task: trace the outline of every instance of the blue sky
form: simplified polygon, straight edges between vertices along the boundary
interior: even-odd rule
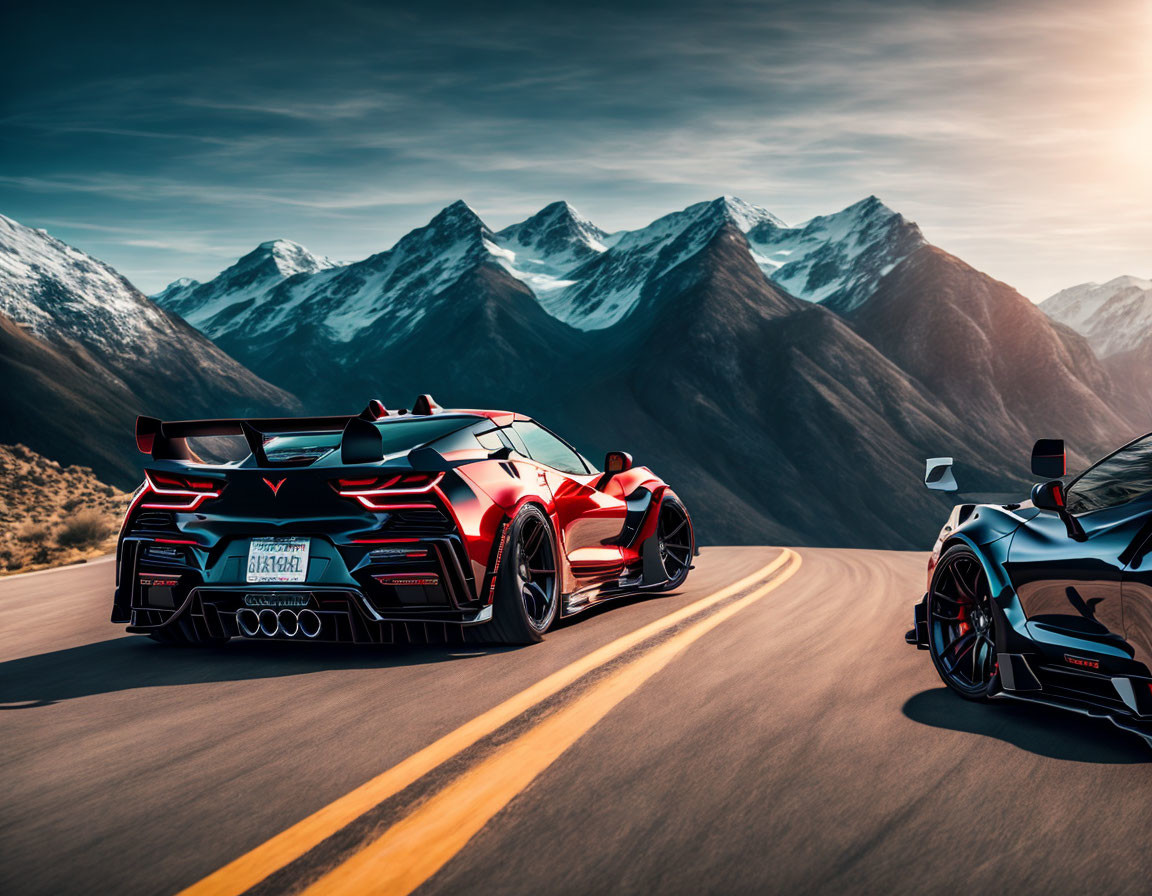
[[[1152,277],[1152,5],[1146,1],[951,3],[543,3],[238,3],[8,5],[0,23],[0,213],[49,231],[113,264],[148,293],[181,275],[206,279],[263,240],[285,236],[333,258],[354,260],[386,247],[460,197],[497,229],[563,197],[608,230],[640,226],[668,211],[721,194],[736,194],[793,222],[838,209],[872,193],[920,224],[929,239],[1038,300],[1066,285],[1128,273]]]

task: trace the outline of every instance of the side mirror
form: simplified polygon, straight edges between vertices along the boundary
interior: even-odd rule
[[[1064,441],[1060,439],[1040,439],[1035,442],[1031,456],[1031,471],[1033,475],[1049,480],[1058,479],[1066,474],[1066,455]]]
[[[1057,479],[1036,484],[1033,488],[1031,495],[1033,504],[1037,509],[1056,513],[1065,525],[1068,536],[1077,541],[1084,541],[1087,537],[1079,521],[1066,508],[1063,482]]]
[[[927,458],[924,481],[927,489],[954,492],[958,490],[958,484],[951,468],[953,461],[952,457]]]
[[[1037,509],[1060,513],[1065,511],[1065,504],[1063,483],[1059,479],[1035,484],[1032,490],[1031,495],[1033,504]]]
[[[617,452],[613,451],[606,454],[604,465],[604,471],[609,476],[615,475],[631,469],[633,465],[633,460],[630,454],[623,452]]]

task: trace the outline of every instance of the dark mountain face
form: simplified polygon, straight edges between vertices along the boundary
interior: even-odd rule
[[[1152,431],[1152,335],[1133,348],[1110,355],[1103,360],[1103,365],[1111,376],[1118,394],[1118,407],[1133,424],[1137,433]]]
[[[1079,464],[1116,445],[1133,427],[1115,408],[1113,383],[1081,336],[1051,323],[1044,313],[1012,288],[977,271],[944,251],[925,245],[882,279],[873,297],[850,317],[859,332],[965,424],[958,436],[981,431],[1001,446],[1018,446],[1019,456],[1025,458],[1034,439],[1042,437],[1064,437]]]
[[[923,459],[951,448],[960,422],[924,395],[899,368],[854,332],[838,315],[787,296],[765,281],[748,255],[743,233],[724,227],[692,261],[683,264],[647,306],[651,316],[626,353],[602,359],[584,377],[601,373],[564,405],[585,433],[607,447],[626,448],[662,472],[691,506],[700,529],[710,541],[753,543],[766,538],[775,542],[922,547],[938,527],[948,503],[923,490]],[[1000,448],[976,436],[970,444],[983,469],[963,468],[970,484],[1002,489],[1023,483],[997,472],[1009,462]]]

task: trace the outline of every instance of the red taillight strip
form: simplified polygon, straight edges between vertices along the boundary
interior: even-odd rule
[[[219,493],[214,493],[210,494],[200,494],[195,496],[188,504],[156,503],[152,503],[142,504],[141,507],[147,509],[164,509],[178,511],[191,511],[196,509],[204,501],[210,498],[215,498],[219,497]]]
[[[195,546],[199,543],[193,540],[159,538],[155,538],[154,541],[158,543],[177,545],[188,545]]]
[[[338,493],[346,497],[359,497],[386,494],[390,495],[405,494],[416,494],[427,493],[437,486],[444,476],[444,472],[439,472],[430,480],[422,486],[410,488],[392,488],[391,485],[401,480],[402,476],[398,475],[383,485],[375,488],[346,490],[337,485]]]
[[[429,574],[417,574],[403,573],[401,574],[377,574],[372,576],[381,585],[396,586],[415,586],[434,587],[440,585],[439,575]]]
[[[489,588],[488,605],[493,603],[501,559],[504,550],[508,532],[509,524],[506,523],[503,529],[494,564],[490,589]]]
[[[352,543],[361,544],[402,544],[419,543],[422,539],[414,538],[370,538],[366,539],[352,539]]]
[[[151,471],[145,469],[145,477],[154,492],[158,494],[185,495],[204,495],[214,497],[219,496],[225,483],[221,481],[180,479]],[[157,480],[167,483],[176,483],[176,487],[162,487]],[[181,484],[189,487],[180,487]]]
[[[218,498],[222,492],[223,483],[215,483],[222,487],[215,491],[208,491],[204,492],[178,488],[163,488],[157,485],[153,475],[158,476],[170,482],[175,480],[145,470],[146,486],[154,493],[158,495],[166,495],[192,498],[187,504],[159,503],[151,503],[140,505],[145,509],[164,509],[180,511],[193,511],[205,500],[212,498]],[[197,480],[196,484],[201,484],[203,481]]]
[[[127,530],[128,523],[134,510],[135,510],[142,500],[149,493],[149,486],[146,480],[139,491],[132,499],[128,508],[125,513],[124,519],[121,527],[119,537],[122,538]]]
[[[356,496],[356,499],[366,508],[372,510],[393,510],[416,509],[440,509],[437,505],[430,503],[404,503],[374,504],[365,496]]]

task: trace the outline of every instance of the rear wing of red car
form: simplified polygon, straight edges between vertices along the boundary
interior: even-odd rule
[[[383,457],[381,433],[373,422],[389,414],[381,402],[373,399],[359,415],[316,417],[301,417],[164,421],[152,417],[138,416],[135,433],[138,451],[158,460],[197,460],[188,443],[189,438],[221,436],[243,436],[249,449],[260,466],[276,466],[268,460],[264,447],[266,437],[296,433],[341,432],[341,457],[343,463],[369,463],[378,461]]]

